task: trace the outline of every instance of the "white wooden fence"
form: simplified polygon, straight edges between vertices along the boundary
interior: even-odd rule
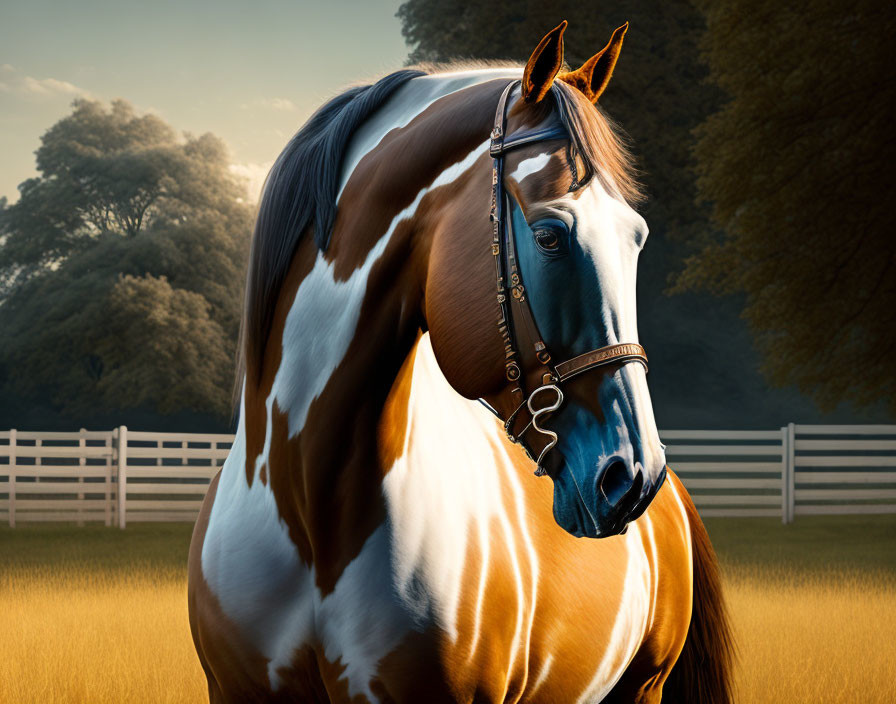
[[[131,521],[194,521],[210,480],[227,457],[233,435],[135,432],[123,426],[111,431],[50,432],[0,431],[0,519],[12,526],[25,521],[101,522],[123,528]],[[703,516],[775,516],[789,524],[797,515],[896,513],[896,425],[831,426],[790,424],[778,430],[754,431],[661,430],[669,464],[679,474]]]
[[[99,521],[124,528],[128,522],[164,521],[194,521],[209,483],[226,458],[233,439],[233,435],[136,432],[122,426],[111,431],[46,432],[0,431],[0,520],[6,520],[12,526],[25,521],[63,521],[81,524],[87,521]]]

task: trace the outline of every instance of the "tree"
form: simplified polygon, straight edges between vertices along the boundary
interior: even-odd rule
[[[50,401],[55,408],[80,418],[105,409],[150,408],[162,414],[188,409],[226,419],[239,324],[244,267],[253,212],[243,200],[244,186],[231,175],[226,147],[213,135],[179,137],[171,127],[154,115],[139,116],[122,100],[108,108],[97,102],[77,100],[71,113],[45,132],[36,156],[39,176],[21,184],[19,202],[0,210],[0,269],[3,273],[0,309],[0,377],[5,395]]]
[[[896,414],[896,241],[892,203],[896,202],[896,184],[891,166],[896,159],[891,113],[896,100],[896,79],[890,67],[896,20],[896,6],[864,0],[847,5],[831,0],[795,5],[737,0],[697,0],[707,19],[708,31],[702,46],[712,80],[731,97],[723,108],[700,125],[695,153],[699,164],[699,195],[713,205],[713,218],[723,236],[705,241],[680,274],[678,288],[745,293],[744,316],[759,339],[766,373],[775,385],[795,383],[826,409],[845,399],[864,406],[881,400]]]

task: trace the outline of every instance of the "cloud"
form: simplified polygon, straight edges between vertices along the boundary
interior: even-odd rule
[[[27,92],[44,95],[61,94],[77,95],[78,94],[87,94],[84,90],[67,81],[63,81],[52,78],[36,79],[30,76],[25,76],[22,81],[22,85]]]
[[[253,163],[244,163],[232,164],[228,167],[231,173],[245,180],[247,185],[246,189],[249,202],[254,203],[259,202],[264,181],[273,163],[274,162],[268,162],[263,164]]]
[[[50,77],[44,78],[37,78],[24,74],[13,66],[9,64],[1,64],[0,69],[3,79],[0,83],[0,92],[34,98],[42,98],[82,96],[89,97],[91,93],[69,82]]]
[[[293,112],[299,109],[291,100],[286,98],[275,97],[255,100],[251,103],[242,104],[240,107],[245,110],[255,107],[277,111],[286,112]]]
[[[266,100],[260,101],[261,105],[277,111],[295,111],[297,108],[295,104],[290,100],[285,98],[272,98]]]

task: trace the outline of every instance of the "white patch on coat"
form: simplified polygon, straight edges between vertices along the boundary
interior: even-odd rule
[[[518,548],[514,545],[509,546],[516,552],[524,550],[525,562],[530,571],[528,594],[521,582],[518,587],[518,624],[514,634],[509,661],[508,672],[512,672],[515,664],[517,655],[521,653],[523,660],[522,668],[528,671],[532,630],[536,611],[540,568],[538,553],[529,530],[529,520],[526,514],[526,500],[525,491],[512,459],[508,456],[506,444],[500,443],[501,459],[497,465],[504,471],[505,492],[515,510],[514,522],[520,533],[523,544]]]
[[[202,573],[226,616],[238,626],[250,645],[268,660],[267,673],[273,690],[280,685],[279,668],[289,667],[296,649],[314,639],[322,643],[327,660],[343,663],[351,697],[360,694],[376,700],[368,685],[376,673],[376,664],[384,653],[396,647],[414,624],[392,588],[389,530],[382,526],[369,537],[358,556],[345,569],[332,592],[323,599],[316,585],[314,568],[303,564],[278,514],[271,488],[256,480],[250,488],[244,479],[244,433],[239,433],[222,473],[202,550]]]
[[[600,179],[594,178],[582,189],[574,194],[568,194],[548,204],[573,215],[578,243],[593,262],[601,285],[602,321],[609,337],[608,344],[638,341],[636,318],[635,285],[638,255],[647,230],[646,222],[631,206],[606,191]]]
[[[550,160],[551,155],[547,153],[542,154],[524,159],[520,162],[515,170],[510,174],[510,178],[514,179],[517,183],[521,183],[526,177],[538,172],[545,167]]]
[[[269,422],[272,399],[288,414],[288,430],[290,438],[299,433],[305,424],[310,406],[322,393],[332,374],[342,361],[355,335],[363,301],[367,291],[367,282],[372,267],[385,250],[398,223],[413,214],[417,202],[397,215],[386,232],[368,253],[364,263],[345,280],[338,280],[335,275],[335,262],[328,262],[322,252],[318,252],[314,267],[300,284],[286,319],[282,339],[282,358],[267,402]],[[269,450],[269,437],[264,447]]]
[[[500,429],[494,418],[477,403],[460,397],[450,386],[438,366],[427,333],[418,343],[408,404],[409,425],[402,454],[389,470],[382,485],[393,529],[395,587],[419,618],[431,615],[452,641],[458,640],[458,610],[470,551],[474,544],[486,559],[490,550],[507,556],[513,563],[513,579],[520,593],[514,608],[517,613],[517,631],[523,621],[519,611],[526,602],[519,552],[533,560],[534,550],[517,551],[512,540],[517,517],[508,513],[507,502],[514,506],[514,515],[525,508],[522,494],[514,489],[509,497],[506,479],[495,465],[496,453],[499,465],[510,465],[510,459],[503,453]],[[496,534],[488,530],[493,521],[502,528]],[[480,573],[480,601],[486,577]],[[444,438],[459,438],[459,442],[438,442]],[[530,563],[528,570],[537,571]]]
[[[275,498],[269,486],[256,479],[250,487],[246,481],[245,464],[245,428],[243,408],[241,408],[240,420],[233,446],[222,470],[201,553],[202,573],[211,591],[217,598],[225,615],[238,626],[250,645],[268,658],[276,657],[278,650],[278,639],[285,631],[285,623],[302,624],[306,635],[313,620],[313,577],[301,560],[277,509]]]

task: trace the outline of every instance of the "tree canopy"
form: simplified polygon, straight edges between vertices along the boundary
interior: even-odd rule
[[[882,401],[896,414],[896,240],[892,205],[896,200],[896,141],[892,128],[892,105],[896,104],[896,79],[892,70],[892,39],[896,30],[896,5],[859,0],[848,5],[831,0],[795,5],[737,0],[697,0],[709,23],[702,48],[712,79],[729,97],[723,108],[700,125],[695,153],[699,164],[699,196],[713,205],[712,216],[723,236],[704,240],[679,277],[679,287],[746,294],[744,314],[759,341],[767,374],[775,384],[796,384],[827,409],[846,399],[861,405]]]
[[[46,131],[36,152],[39,175],[21,184],[19,201],[0,210],[0,268],[3,298],[0,307],[0,377],[4,393],[50,403],[59,410],[82,417],[104,409],[147,408],[162,413],[186,410],[227,418],[246,255],[253,212],[243,200],[244,186],[230,172],[226,146],[214,135],[180,136],[156,115],[137,115],[129,104],[118,100],[108,107],[98,102],[77,100],[71,113]]]

